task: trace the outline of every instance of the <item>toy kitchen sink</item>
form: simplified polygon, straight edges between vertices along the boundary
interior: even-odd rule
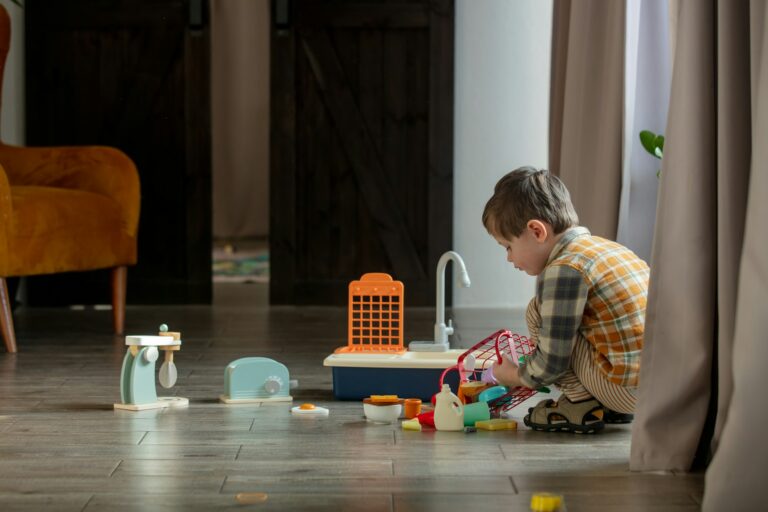
[[[427,401],[439,390],[440,377],[446,368],[455,367],[459,356],[466,350],[462,349],[451,349],[440,352],[407,352],[399,354],[353,353],[334,353],[324,359],[324,366],[332,368],[334,398],[341,400],[360,400],[375,394],[392,394],[404,397],[417,397]],[[451,384],[453,389],[458,389],[458,372],[450,372],[446,375],[445,382]]]

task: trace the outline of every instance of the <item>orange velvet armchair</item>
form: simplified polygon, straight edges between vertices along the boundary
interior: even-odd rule
[[[112,282],[113,325],[115,334],[123,334],[127,267],[136,263],[140,192],[138,173],[133,163],[125,154],[114,148],[93,146],[83,147],[13,147],[0,143],[0,325],[7,350],[15,353],[17,349],[6,279],[10,277],[103,269],[111,269]],[[0,5],[0,86],[10,41],[10,20],[4,8]]]

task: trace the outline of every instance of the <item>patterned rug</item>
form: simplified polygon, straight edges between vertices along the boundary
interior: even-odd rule
[[[269,254],[267,251],[249,252],[239,252],[228,254],[223,251],[215,250],[213,256],[213,282],[242,283],[269,283]]]

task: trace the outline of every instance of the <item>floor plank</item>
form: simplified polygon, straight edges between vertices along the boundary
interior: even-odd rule
[[[121,494],[102,493],[95,495],[83,512],[92,512],[108,510],[118,512],[175,512],[180,511],[205,512],[213,510],[257,510],[261,512],[282,512],[287,511],[320,512],[331,511],[392,512],[392,497],[388,494],[373,493],[366,495],[364,501],[357,495],[324,493],[289,492],[284,493],[269,493],[265,502],[248,506],[239,504],[235,499],[236,493],[224,493],[204,496],[181,494],[145,496],[140,495],[132,497]]]
[[[570,512],[584,510],[697,511],[704,486],[701,475],[638,475],[627,471],[632,426],[612,426],[596,436],[552,435],[521,429],[511,432],[404,432],[398,424],[376,424],[365,421],[361,403],[333,401],[331,372],[321,363],[346,337],[346,311],[342,308],[268,307],[262,302],[247,303],[239,293],[237,302],[205,306],[128,307],[126,330],[131,333],[152,334],[162,322],[182,332],[183,347],[174,357],[179,373],[177,385],[158,394],[189,397],[189,408],[134,412],[113,410],[113,404],[120,399],[119,378],[125,350],[124,339],[109,335],[110,311],[51,309],[19,309],[15,314],[19,354],[0,354],[0,511],[80,510],[243,510],[378,511],[527,510],[532,492],[545,491],[563,493]],[[258,405],[226,405],[219,402],[226,364],[246,355],[270,357],[286,365],[299,387],[291,391],[294,403]],[[433,310],[407,310],[406,338],[415,339],[433,331]],[[308,401],[329,408],[328,418],[302,418],[291,415],[290,406]],[[235,494],[243,492],[267,492],[267,501],[251,508],[237,504]]]
[[[0,502],[3,512],[24,512],[29,511],[52,510],[63,512],[78,512],[83,511],[92,496],[90,493],[70,493],[64,492],[53,494],[40,493],[32,495],[0,492]]]

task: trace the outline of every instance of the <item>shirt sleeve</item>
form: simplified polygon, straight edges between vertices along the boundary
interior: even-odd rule
[[[581,324],[589,290],[589,286],[580,272],[567,265],[554,265],[546,268],[540,276],[537,285],[537,296],[542,321],[539,332],[537,350],[520,366],[519,377],[526,386],[534,389],[555,382],[570,366],[572,352],[577,334]]]

